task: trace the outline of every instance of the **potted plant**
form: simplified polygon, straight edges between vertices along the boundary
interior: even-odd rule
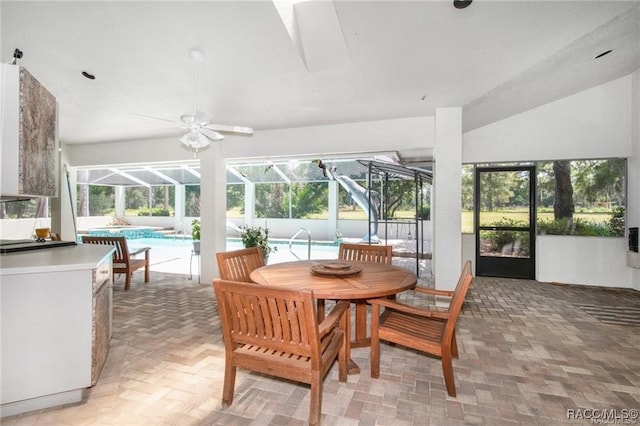
[[[199,219],[193,219],[191,223],[191,234],[193,242],[193,251],[196,253],[200,253],[200,240],[201,228],[201,224]]]
[[[268,238],[269,232],[268,228],[245,226],[241,228],[241,238],[245,248],[254,247],[260,247],[266,264],[269,254],[274,251],[277,251],[277,247],[271,247],[268,242]]]

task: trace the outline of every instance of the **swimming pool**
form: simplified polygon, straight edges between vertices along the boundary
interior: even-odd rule
[[[151,270],[163,272],[189,274],[190,268],[195,271],[197,258],[192,255],[192,240],[188,238],[172,238],[138,238],[128,239],[128,244],[131,251],[143,247],[151,247]],[[270,254],[268,262],[272,264],[298,260],[307,260],[308,252],[308,246],[306,241],[294,241],[292,247],[293,255],[289,249],[288,241],[275,239],[270,243],[276,250]],[[338,244],[330,242],[312,241],[311,248],[311,259],[338,259]],[[232,250],[241,249],[243,246],[240,238],[226,238],[226,250]]]

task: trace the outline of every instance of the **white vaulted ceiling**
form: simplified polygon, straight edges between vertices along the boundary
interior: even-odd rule
[[[1,62],[9,62],[16,47],[25,53],[19,64],[25,67],[57,97],[60,107],[60,141],[73,144],[165,136],[182,133],[166,122],[147,118],[142,115],[173,119],[192,108],[193,70],[189,50],[196,48],[205,54],[199,75],[199,109],[211,113],[216,123],[250,126],[259,130],[431,115],[437,107],[463,106],[464,129],[472,129],[631,73],[640,68],[640,4],[636,1],[475,1],[465,10],[454,9],[451,1],[344,1],[282,2],[277,9],[272,1],[57,2],[1,1]],[[82,70],[97,76],[94,81],[82,77]],[[596,60],[595,56],[611,48],[613,53]]]

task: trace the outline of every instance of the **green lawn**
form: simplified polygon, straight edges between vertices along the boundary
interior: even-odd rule
[[[528,214],[527,210],[504,210],[506,211],[482,212],[483,224],[489,224],[497,222],[505,218],[513,220],[527,220]],[[579,218],[596,223],[606,223],[611,217],[611,213],[597,212],[591,213],[575,213],[573,218]],[[473,233],[473,217],[474,215],[472,211],[462,211],[462,231],[466,233]],[[551,212],[544,212],[542,213],[538,213],[537,218],[539,220],[553,220],[555,215]]]

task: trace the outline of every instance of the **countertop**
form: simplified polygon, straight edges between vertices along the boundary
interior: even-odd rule
[[[114,247],[91,244],[80,244],[76,246],[56,247],[45,249],[5,254],[0,256],[0,276],[30,273],[36,273],[81,270],[92,269],[99,265],[106,257],[110,257],[115,249]]]

